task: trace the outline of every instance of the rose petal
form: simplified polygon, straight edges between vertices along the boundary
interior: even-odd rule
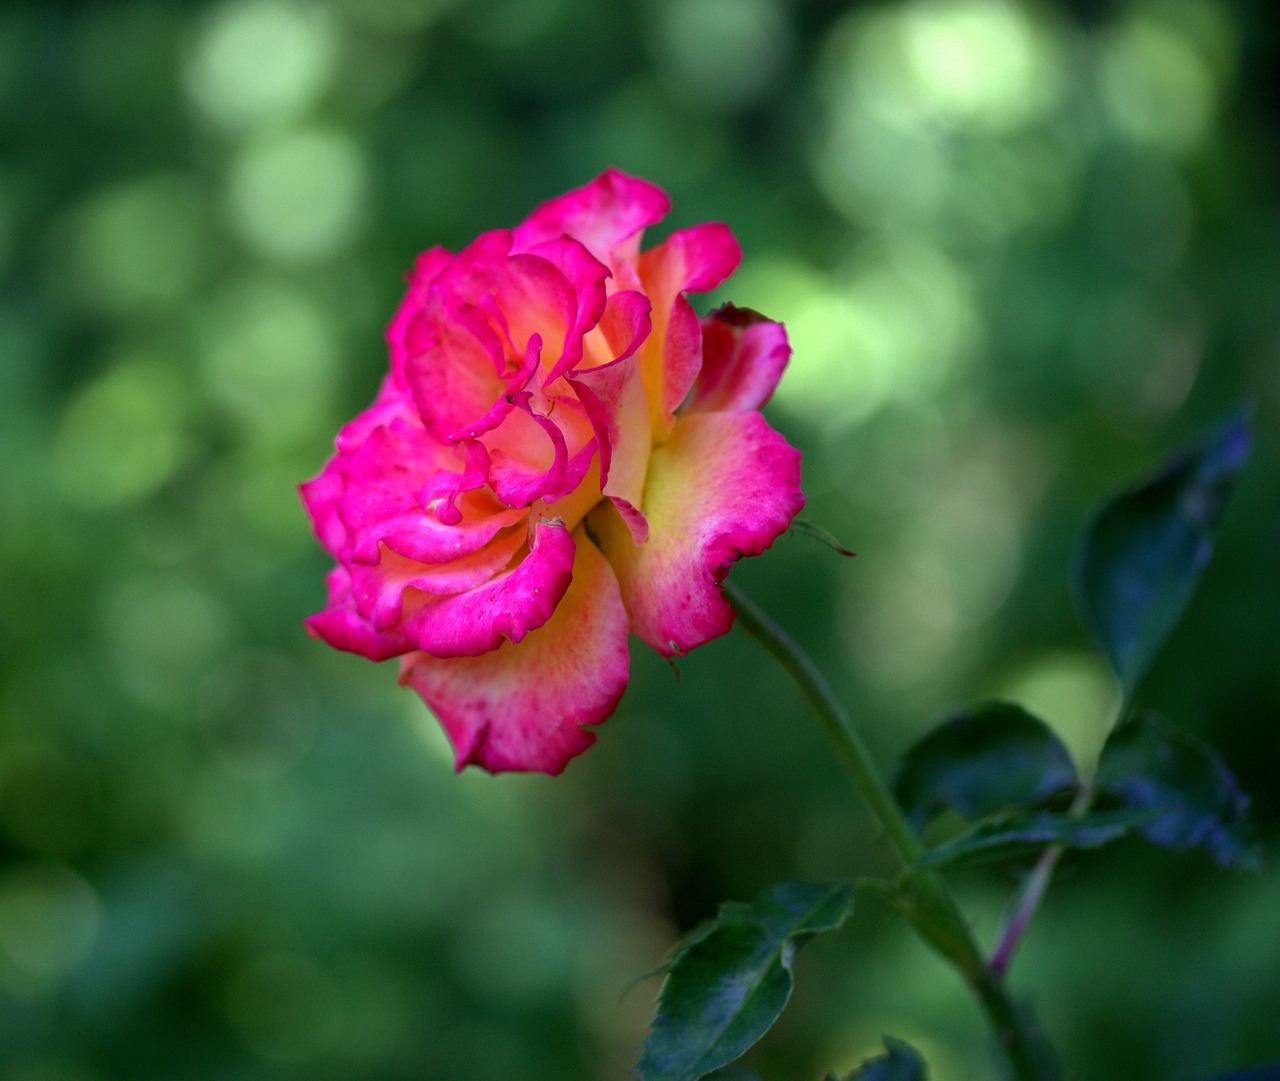
[[[403,616],[406,589],[434,595],[450,595],[477,588],[507,569],[513,559],[526,542],[524,526],[518,524],[500,532],[481,548],[445,563],[427,564],[406,558],[384,545],[376,566],[354,563],[349,566],[352,593],[356,611],[378,631],[385,631],[399,623]]]
[[[645,390],[637,357],[631,356],[620,362],[577,375],[571,381],[596,431],[596,438],[602,449],[601,459],[602,493],[612,500],[626,521],[636,543],[643,543],[649,528],[638,508],[641,502],[652,443]]]
[[[356,451],[337,459],[343,485],[335,507],[349,537],[341,558],[372,565],[378,562],[383,543],[400,554],[423,563],[442,563],[470,554],[486,544],[497,531],[519,519],[520,514],[488,502],[487,513],[474,513],[464,522],[449,526],[423,507],[418,493],[440,474],[440,465],[466,457],[459,448],[438,445],[420,427],[398,421],[375,429]]]
[[[331,570],[326,579],[328,590],[328,601],[325,609],[303,621],[308,634],[338,649],[356,653],[374,661],[379,661],[403,654],[413,649],[413,645],[396,630],[379,632],[357,612],[354,604],[350,577],[345,569],[340,565]]]
[[[422,308],[409,321],[405,335],[405,378],[416,407],[426,427],[436,439],[444,441],[463,433],[471,437],[496,425],[510,407],[501,398],[507,388],[507,365],[502,343],[481,311],[437,284],[432,286]]]
[[[514,770],[560,773],[569,760],[594,743],[594,733],[583,726],[599,724],[612,713],[628,681],[627,618],[611,566],[581,530],[577,531],[572,583],[550,620],[517,645],[507,643],[482,656],[441,659],[422,653],[409,654],[402,662],[401,682],[414,688],[438,716],[455,749],[457,769],[473,763],[491,772]]]
[[[484,437],[490,460],[488,481],[497,497],[509,507],[527,507],[540,499],[551,502],[573,491],[585,477],[596,451],[596,442],[585,410],[578,401],[565,397],[550,398],[538,394],[536,410],[534,394],[521,391],[508,396],[515,407],[499,427]]]
[[[685,408],[687,412],[702,412],[758,409],[769,400],[788,362],[791,352],[784,326],[750,310],[727,305],[702,320],[702,367],[697,381]]]
[[[545,259],[555,266],[572,287],[576,303],[576,312],[559,357],[548,369],[544,382],[549,384],[564,372],[578,366],[583,358],[583,337],[600,321],[606,310],[606,281],[610,273],[607,267],[592,256],[581,243],[567,236],[563,236],[538,245],[528,254]]]
[[[660,221],[669,210],[670,202],[665,193],[654,185],[611,168],[590,183],[543,204],[513,231],[515,250],[527,250],[540,243],[566,234],[584,244],[594,257],[615,271],[617,264],[634,263],[639,251],[640,235],[645,228]]]
[[[679,655],[729,630],[734,613],[718,587],[733,562],[742,556],[760,554],[783,532],[805,501],[800,489],[800,455],[756,412],[692,414],[680,417],[668,442],[654,450],[644,491],[643,511],[651,527],[647,543],[637,546],[611,506],[593,512],[588,520],[617,574],[634,632],[665,656]]]
[[[683,293],[708,291],[718,285],[735,270],[741,258],[741,250],[728,228],[716,222],[677,231],[658,247],[644,253],[639,262],[640,277],[653,306],[653,331],[640,352],[655,439],[661,442],[670,433],[675,409],[683,402],[698,375],[701,362],[701,333],[698,321]]]
[[[580,244],[563,238],[539,248],[537,253],[510,253],[511,234],[504,232],[488,234],[465,249],[439,277],[436,283],[488,316],[494,329],[506,337],[509,350],[515,356],[526,355],[528,340],[536,334],[545,346],[547,366],[576,364],[581,354],[581,333],[598,319],[605,302],[603,282],[608,270],[593,259]]]
[[[444,597],[410,593],[405,595],[405,613],[401,626],[404,633],[420,649],[437,657],[475,656],[498,648],[506,640],[518,643],[526,634],[547,622],[569,585],[574,557],[574,543],[570,532],[560,522],[540,522],[536,527],[530,551],[519,564],[474,589]]]
[[[409,323],[424,304],[428,290],[440,273],[454,258],[453,254],[440,247],[435,247],[418,255],[413,268],[406,275],[408,289],[387,328],[386,334],[391,360],[390,379],[407,393],[407,385],[403,377],[406,358],[405,335]]]

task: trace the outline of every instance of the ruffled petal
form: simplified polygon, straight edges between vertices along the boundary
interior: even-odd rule
[[[508,395],[514,407],[501,426],[484,436],[490,459],[488,481],[499,500],[511,507],[527,507],[540,499],[551,503],[576,489],[586,475],[597,449],[595,436],[583,405],[575,399],[563,396],[554,397],[522,391]]]
[[[608,268],[594,257],[581,243],[566,235],[537,245],[528,256],[544,259],[556,267],[572,288],[574,300],[570,326],[558,359],[549,365],[543,381],[549,384],[564,372],[578,366],[582,361],[584,336],[600,321],[606,310],[606,281],[610,275]]]
[[[472,437],[496,425],[510,407],[502,397],[508,386],[506,355],[501,341],[482,312],[437,284],[432,286],[422,308],[408,323],[405,336],[405,379],[423,423],[437,440]]]
[[[309,634],[338,649],[356,653],[374,661],[380,661],[409,652],[415,647],[395,629],[379,631],[357,612],[353,599],[351,579],[346,569],[339,565],[327,574],[328,601],[324,610],[306,619],[303,624]]]
[[[584,532],[578,530],[571,585],[550,620],[516,645],[509,643],[481,656],[440,659],[420,652],[407,655],[402,662],[401,682],[415,689],[438,716],[455,750],[457,769],[474,763],[489,771],[537,771],[557,775],[572,758],[594,743],[595,733],[582,726],[599,724],[611,714],[627,685],[629,669],[627,618],[613,570]]]
[[[448,562],[429,564],[406,558],[383,545],[378,563],[373,566],[355,563],[348,566],[355,609],[376,630],[385,632],[403,619],[406,590],[435,595],[450,595],[477,588],[507,569],[526,541],[524,525],[513,525],[498,533],[482,547]]]
[[[315,535],[325,549],[337,558],[347,550],[348,532],[338,512],[338,503],[342,495],[343,483],[339,461],[336,456],[328,461],[319,475],[299,485],[299,492],[305,508],[312,522]]]
[[[588,519],[617,575],[634,632],[665,656],[679,655],[729,630],[734,612],[718,588],[731,564],[742,556],[760,554],[783,532],[805,501],[800,489],[800,455],[756,412],[690,414],[679,419],[668,442],[653,451],[644,492],[643,510],[651,527],[647,543],[637,546],[618,516],[606,504]]]
[[[786,328],[747,308],[736,308],[730,303],[702,320],[702,370],[685,407],[686,412],[709,413],[723,411],[760,408],[772,395],[791,355]]]
[[[455,525],[446,524],[424,507],[419,495],[439,477],[440,466],[466,458],[461,448],[438,445],[419,427],[398,421],[375,429],[358,449],[337,459],[344,485],[335,507],[348,536],[342,558],[371,565],[378,563],[382,544],[402,555],[423,563],[440,563],[469,554],[486,544],[497,531],[519,519],[520,514],[477,495],[471,502],[474,513]]]
[[[395,386],[389,376],[384,381],[373,404],[350,421],[340,430],[335,440],[337,454],[328,461],[320,474],[299,486],[300,495],[322,545],[336,557],[343,558],[349,543],[348,532],[341,519],[338,508],[343,492],[342,459],[360,449],[377,428],[397,423],[417,424],[416,412],[409,398]]]
[[[420,649],[440,658],[479,655],[498,648],[505,641],[518,642],[549,619],[569,586],[574,558],[574,542],[569,530],[560,522],[543,522],[537,524],[528,554],[515,567],[470,590],[442,597],[406,591],[401,631]]]
[[[439,246],[418,255],[413,268],[406,274],[408,289],[385,332],[390,354],[390,379],[406,392],[407,384],[404,380],[406,353],[405,337],[409,323],[424,304],[429,289],[439,275],[453,260],[454,255]]]
[[[540,243],[567,235],[581,242],[597,260],[614,270],[618,264],[634,263],[639,251],[640,235],[645,228],[660,221],[670,208],[670,200],[661,189],[654,185],[611,168],[590,183],[543,204],[514,230],[514,247],[518,250],[528,250]]]

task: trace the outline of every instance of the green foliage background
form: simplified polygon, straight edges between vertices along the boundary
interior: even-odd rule
[[[1086,764],[1101,745],[1116,689],[1073,617],[1066,575],[1076,533],[1094,505],[1246,396],[1255,403],[1258,438],[1197,599],[1151,676],[1145,701],[1218,746],[1251,793],[1270,859],[1262,877],[1216,873],[1207,859],[1150,852],[1130,841],[1068,863],[1013,971],[1079,1078],[1193,1079],[1280,1055],[1279,821],[1280,377],[1275,16],[1268,0],[914,1],[846,5],[826,0],[132,0],[87,4],[9,0],[0,19],[0,1081],[623,1078],[635,1061],[656,985],[627,986],[723,899],[753,897],[775,879],[883,871],[887,858],[801,701],[750,640],[730,634],[670,668],[636,645],[631,690],[593,748],[560,778],[454,775],[436,724],[393,672],[307,640],[299,621],[322,603],[325,566],[293,490],[323,464],[338,424],[369,401],[385,363],[381,334],[414,253],[436,242],[456,247],[613,164],[663,184],[675,200],[669,226],[728,221],[747,256],[723,297],[788,321],[796,356],[768,415],[804,453],[809,514],[860,553],[851,561],[793,536],[733,574],[821,659],[886,763],[942,714],[981,698],[1012,695],[1050,721]],[[892,1033],[920,1047],[938,1081],[989,1076],[981,1021],[956,981],[869,898],[846,928],[800,958],[793,1006],[748,1062],[766,1078],[813,1078],[852,1067]],[[978,871],[960,881],[981,936],[993,935],[1009,876]]]

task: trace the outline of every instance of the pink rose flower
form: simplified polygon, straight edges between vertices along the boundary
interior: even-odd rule
[[[595,740],[589,727],[609,717],[628,683],[630,631],[670,658],[728,631],[734,614],[718,587],[734,560],[766,550],[801,508],[800,457],[758,412],[779,381],[790,351],[782,325],[731,305],[699,321],[685,295],[720,285],[738,265],[741,251],[726,225],[707,224],[681,230],[642,254],[641,233],[664,217],[670,202],[660,188],[612,169],[591,183],[543,205],[518,227],[484,234],[456,255],[435,247],[417,258],[405,297],[387,330],[391,368],[373,404],[339,431],[334,457],[300,490],[320,542],[338,561],[328,577],[329,602],[305,623],[312,636],[374,660],[401,657],[400,682],[414,688],[438,716],[456,751],[457,767],[557,772]]]

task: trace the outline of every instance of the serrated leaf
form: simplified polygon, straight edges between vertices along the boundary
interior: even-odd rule
[[[927,1073],[924,1061],[917,1051],[904,1041],[887,1036],[883,1038],[887,1053],[868,1060],[846,1077],[843,1081],[926,1081]],[[837,1081],[830,1074],[827,1081]]]
[[[1226,765],[1209,745],[1149,712],[1126,721],[1113,731],[1102,751],[1096,778],[1099,800],[1124,807],[1153,809],[1158,813],[1137,831],[1151,843],[1177,851],[1198,847],[1207,851],[1221,866],[1259,867],[1260,855],[1247,814],[1249,800]]]
[[[838,928],[852,911],[854,888],[851,882],[822,883],[786,882],[773,886],[752,903],[724,904],[714,921],[700,926],[674,950],[658,1002],[658,1006],[638,1069],[643,1081],[694,1081],[737,1059],[773,1025],[790,996],[793,980],[791,966],[796,950],[814,934]]]
[[[1149,821],[1153,813],[1149,809],[1125,809],[1095,812],[1080,817],[1044,812],[1034,813],[1018,812],[994,817],[978,824],[965,833],[928,851],[909,866],[914,871],[971,865],[1034,855],[1051,844],[1083,849],[1096,848],[1135,830],[1140,824]]]
[[[1228,419],[1202,443],[1173,456],[1152,477],[1106,504],[1084,532],[1074,576],[1078,604],[1086,625],[1118,675],[1127,695],[1132,693],[1185,608],[1212,551],[1211,534],[1231,486],[1248,453],[1251,438],[1242,409]]]
[[[894,786],[895,795],[918,831],[940,812],[950,809],[971,821],[1010,808],[1028,808],[1042,805],[1054,796],[1077,787],[1077,778],[1070,754],[1060,740],[1044,722],[1013,703],[992,702],[950,718],[924,736],[905,755]]]

